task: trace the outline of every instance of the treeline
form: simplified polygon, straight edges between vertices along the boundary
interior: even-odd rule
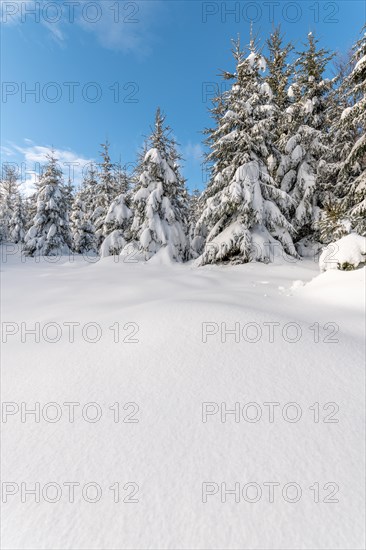
[[[153,131],[143,145],[132,176],[111,162],[108,144],[103,144],[100,164],[89,169],[79,189],[75,191],[70,183],[65,183],[52,151],[37,183],[34,195],[24,200],[20,193],[16,170],[5,165],[1,182],[0,240],[23,243],[24,253],[31,256],[63,254],[68,252],[108,255],[130,253],[132,249],[146,261],[163,249],[172,260],[181,261],[199,257],[199,264],[223,262],[240,263],[254,260],[269,261],[275,250],[296,257],[305,255],[351,232],[366,235],[366,32],[356,43],[349,59],[338,64],[338,74],[331,80],[323,76],[335,54],[319,47],[318,39],[310,32],[302,51],[295,52],[292,43],[285,43],[279,27],[266,40],[266,55],[261,52],[253,35],[247,48],[243,50],[239,40],[233,42],[235,71],[222,73],[229,88],[212,101],[212,127],[205,130],[208,153],[205,161],[210,168],[209,182],[204,192],[189,194],[181,170],[181,158],[163,114],[157,109]]]

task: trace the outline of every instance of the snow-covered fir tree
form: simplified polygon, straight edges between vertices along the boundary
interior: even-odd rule
[[[12,215],[10,219],[9,226],[9,237],[11,242],[16,243],[23,243],[24,241],[26,230],[26,210],[25,206],[24,201],[19,191],[18,191],[15,198],[14,202]]]
[[[213,111],[216,127],[205,131],[208,135],[207,143],[211,149],[206,161],[213,164],[210,181],[203,195],[204,207],[196,228],[196,234],[207,240],[199,262],[203,264],[221,262],[242,263],[254,260],[269,261],[274,249],[297,256],[292,239],[293,228],[288,220],[292,206],[292,201],[285,191],[278,189],[267,168],[267,158],[274,162],[273,130],[274,112],[273,95],[268,83],[264,80],[265,60],[257,50],[254,39],[251,39],[247,57],[241,49],[239,39],[234,44],[233,53],[236,65],[236,73],[224,73],[223,77],[232,81],[231,89],[215,100]]]
[[[289,56],[294,48],[291,42],[284,44],[284,37],[281,33],[281,28],[279,26],[275,28],[266,41],[268,52],[266,58],[267,72],[265,78],[271,89],[277,109],[273,112],[275,119],[274,132],[276,143],[281,139],[282,134],[286,132],[287,126],[287,117],[285,112],[289,105],[290,101],[288,94],[289,82],[293,72],[293,67],[289,60]]]
[[[323,78],[324,71],[332,56],[327,50],[318,47],[318,41],[310,31],[307,42],[306,49],[298,54],[299,56],[295,63],[295,71],[294,80],[289,89],[288,93],[292,103],[286,110],[288,116],[287,127],[287,135],[282,137],[282,160],[278,169],[276,178],[282,190],[289,193],[296,207],[292,222],[296,232],[296,241],[306,238],[313,238],[317,222],[319,218],[324,191],[320,180],[317,176],[318,163],[326,152],[327,133],[326,122],[327,101],[331,87],[331,81]]]
[[[172,166],[177,179],[176,186],[177,197],[175,202],[175,206],[178,211],[181,222],[186,235],[187,237],[188,233],[189,200],[189,193],[187,189],[187,181],[182,174],[182,166],[183,158],[178,149],[179,146],[175,139],[171,139],[169,155],[169,164]],[[170,128],[168,128],[168,132],[171,132]],[[188,239],[187,240],[187,246],[189,246]]]
[[[37,212],[37,196],[39,189],[40,175],[38,175],[33,183],[33,188],[29,196],[27,196],[25,200],[26,210],[26,228],[28,231],[33,224],[34,218]]]
[[[291,42],[284,44],[284,37],[281,33],[281,28],[279,26],[275,28],[266,41],[268,51],[268,55],[265,57],[266,61],[267,74],[265,78],[269,85],[275,97],[277,104],[282,111],[289,105],[288,92],[288,86],[290,78],[292,74],[293,68],[288,59],[290,54],[294,48]]]
[[[329,242],[330,235],[340,223],[348,232],[352,230],[366,236],[366,35],[364,26],[362,38],[356,42],[351,62],[352,71],[342,80],[337,97],[338,106],[330,132],[330,153],[327,157],[328,161],[321,164],[321,174],[327,185],[327,189],[332,201],[340,203],[339,216],[328,217],[327,212],[323,214],[320,225],[329,237],[325,242]],[[346,219],[346,227],[342,220]]]
[[[83,200],[81,192],[79,192],[75,197],[72,207],[71,216],[71,225],[72,235],[73,251],[79,254],[86,254],[90,252],[97,252],[95,229],[86,210],[85,204]]]
[[[57,163],[53,150],[47,158],[48,160],[40,178],[37,195],[37,211],[33,221],[33,225],[26,234],[24,250],[25,254],[31,256],[40,255],[49,256],[67,254],[70,252],[72,244],[68,213],[67,196],[63,182],[63,177],[62,172]]]
[[[328,244],[337,240],[351,232],[351,223],[347,214],[347,210],[346,206],[342,201],[329,194],[323,206],[320,218],[318,222],[317,227],[319,234],[319,239],[321,243]]]
[[[201,251],[204,245],[203,239],[200,235],[196,234],[197,223],[201,213],[201,201],[200,201],[202,194],[197,187],[189,196],[188,233],[189,242],[190,246],[190,258],[196,259],[199,255],[199,251]]]
[[[115,175],[115,168],[110,157],[109,150],[110,144],[107,142],[101,145],[102,149],[101,153],[102,161],[99,166],[100,170],[97,183],[95,187],[95,193],[94,210],[92,216],[92,222],[95,227],[96,233],[97,244],[98,249],[106,236],[104,229],[104,223],[109,207],[114,199],[118,196],[119,190]]]
[[[82,201],[85,212],[89,219],[91,220],[96,207],[96,192],[98,184],[98,174],[97,167],[92,163],[85,171],[78,195]]]
[[[69,219],[71,216],[71,212],[75,196],[75,189],[72,182],[71,178],[68,178],[68,182],[64,186],[64,191]]]
[[[124,248],[131,239],[130,227],[132,222],[133,214],[129,207],[129,198],[122,192],[111,204],[104,222],[104,233],[106,236],[100,248],[100,253],[102,257],[113,255],[119,255]]]
[[[180,173],[179,166],[179,160],[175,140],[169,136],[170,128],[165,125],[165,117],[158,108],[156,113],[154,129],[148,140],[148,149],[137,172],[141,174],[132,195],[132,207],[134,211],[134,217],[131,229],[133,237],[137,243],[138,248],[147,261],[162,248],[166,248],[170,258],[179,261],[186,260],[188,252],[188,240],[186,234],[187,195],[184,180]]]
[[[9,164],[4,164],[3,168],[3,172],[0,183],[0,241],[6,241],[11,238],[10,233],[10,222],[13,216],[16,201],[19,194],[17,180],[17,171],[15,167]]]
[[[126,169],[122,164],[120,160],[115,166],[114,175],[115,175],[115,179],[119,194],[127,194],[130,188],[130,183],[128,175]]]

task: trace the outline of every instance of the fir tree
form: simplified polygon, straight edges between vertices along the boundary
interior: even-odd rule
[[[318,163],[326,153],[327,130],[326,125],[326,119],[327,103],[332,82],[323,79],[323,73],[328,63],[332,57],[327,50],[318,47],[318,40],[309,32],[306,50],[300,52],[295,65],[295,75],[293,84],[289,87],[289,93],[291,104],[286,111],[288,118],[288,129],[287,134],[281,143],[283,156],[281,163],[277,171],[277,179],[280,183],[281,189],[288,193],[294,201],[296,207],[292,223],[296,231],[297,241],[307,237],[313,238],[320,211],[324,191],[317,175]]]
[[[265,60],[258,52],[253,37],[250,42],[249,53],[247,58],[241,49],[239,40],[234,43],[233,53],[236,65],[236,73],[223,73],[224,78],[232,81],[231,89],[215,100],[213,112],[216,127],[205,131],[208,135],[207,143],[211,149],[206,161],[213,164],[210,182],[202,197],[204,207],[196,228],[196,234],[206,239],[206,246],[200,260],[201,264],[223,262],[240,263],[254,260],[269,261],[275,246],[296,257],[291,235],[294,230],[288,220],[292,204],[290,197],[283,191],[276,188],[275,183],[267,168],[267,159],[274,159],[273,115],[276,108],[274,104],[272,91],[262,75],[265,69]]]
[[[109,150],[110,144],[107,142],[101,145],[102,149],[101,153],[102,161],[99,166],[100,170],[98,182],[95,188],[95,195],[94,210],[92,216],[92,221],[95,227],[98,249],[106,236],[104,229],[104,222],[110,205],[120,192],[116,180],[114,167],[110,157]]]
[[[362,235],[366,235],[366,33],[355,45],[351,63],[352,71],[343,81],[339,89],[339,94],[344,100],[338,104],[344,109],[338,108],[330,133],[330,154],[327,158],[327,162],[321,163],[321,174],[327,185],[328,193],[333,195],[334,199],[342,202],[343,210],[347,211],[347,217],[350,221],[349,231],[353,230]],[[328,231],[332,226],[328,217],[324,217],[323,224],[329,223]]]
[[[131,238],[130,228],[133,215],[129,207],[129,200],[125,194],[120,194],[111,204],[104,222],[104,234],[107,235],[102,244],[100,251],[102,257],[113,255],[119,255]]]
[[[274,110],[275,122],[275,126],[274,130],[276,143],[281,139],[282,134],[286,133],[287,125],[287,121],[286,110],[290,104],[290,100],[288,96],[288,92],[289,82],[293,72],[293,67],[288,60],[290,54],[294,48],[291,42],[283,44],[284,37],[281,33],[281,27],[277,26],[266,41],[268,52],[266,57],[267,73],[265,80],[269,85],[274,97],[274,101],[278,109]]]
[[[67,210],[70,219],[73,204],[75,196],[75,191],[71,178],[68,178],[68,182],[64,187],[64,193],[66,202]]]
[[[122,165],[120,160],[119,163],[116,164],[115,169],[115,179],[119,194],[123,194],[123,195],[127,194],[130,188],[130,183],[129,178],[126,170]]]
[[[329,196],[324,205],[322,213],[317,227],[319,231],[319,236],[321,243],[328,244],[337,240],[348,234],[351,228],[351,224],[349,219],[347,216],[347,211],[345,204],[333,197]]]
[[[10,239],[10,223],[13,216],[16,201],[19,194],[17,180],[17,171],[15,167],[8,164],[4,164],[3,169],[3,173],[0,184],[0,242]]]
[[[189,197],[188,234],[190,246],[190,257],[196,259],[200,254],[202,250],[204,245],[204,241],[201,236],[196,234],[197,223],[200,217],[201,211],[200,199],[202,195],[200,191],[196,187]]]
[[[26,226],[26,212],[24,202],[22,197],[19,191],[18,191],[15,198],[13,210],[9,225],[9,234],[11,242],[18,243],[22,243],[24,242]]]
[[[165,123],[165,117],[158,108],[156,113],[154,129],[148,141],[148,149],[141,164],[137,169],[137,173],[140,173],[139,180],[133,192],[132,199],[132,204],[134,211],[134,218],[131,230],[139,248],[147,260],[157,253],[161,248],[166,247],[171,258],[180,261],[186,260],[188,252],[188,245],[186,233],[187,194],[184,180],[180,173],[178,164],[179,156],[177,152],[175,140],[169,137],[170,129]]]
[[[92,163],[87,169],[84,174],[79,193],[79,196],[83,204],[83,208],[85,209],[86,216],[91,220],[96,207],[96,197],[98,182],[98,175],[96,166]]]
[[[37,195],[37,211],[33,221],[33,224],[25,236],[25,254],[30,256],[39,255],[50,256],[69,253],[71,246],[71,237],[67,207],[67,198],[63,182],[62,172],[57,165],[57,161],[53,151],[47,156],[48,161],[40,178],[39,187]]]
[[[73,251],[79,254],[84,254],[97,251],[95,233],[95,229],[90,220],[80,192],[76,196],[72,206],[71,219],[71,223],[73,247]]]

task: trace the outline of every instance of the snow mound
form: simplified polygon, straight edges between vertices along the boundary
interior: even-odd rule
[[[162,246],[158,251],[149,261],[149,263],[153,265],[166,266],[172,266],[172,268],[175,264],[174,256],[174,252],[171,247],[168,245],[166,246]]]
[[[300,280],[295,280],[292,285],[290,289],[290,290],[295,291],[299,289],[304,287],[305,285],[304,281]]]
[[[354,269],[366,261],[366,238],[354,233],[352,233],[328,245],[323,251],[320,256],[319,261],[320,270],[323,272],[332,269],[341,269],[345,270]]]
[[[341,307],[348,308],[354,311],[363,311],[365,302],[365,295],[366,267],[358,270],[350,271],[331,270],[321,274],[316,277],[311,281],[303,286],[299,286],[293,285],[291,289],[297,297],[301,297],[314,303],[325,303],[333,306],[337,308]]]

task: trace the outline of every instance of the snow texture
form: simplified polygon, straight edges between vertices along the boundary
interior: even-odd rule
[[[320,268],[322,272],[332,269],[346,269],[349,267],[356,268],[361,264],[366,262],[366,237],[365,237],[352,233],[330,244],[325,248],[320,256],[319,261]]]
[[[13,253],[2,266],[3,319],[32,327],[56,321],[64,329],[59,341],[52,343],[30,337],[20,344],[20,332],[3,345],[2,401],[33,404],[59,403],[63,414],[59,422],[34,421],[31,414],[23,424],[19,414],[10,415],[2,426],[2,481],[34,483],[58,483],[63,490],[59,502],[35,501],[30,494],[22,504],[19,492],[2,505],[2,547],[9,549],[182,549],[316,549],[354,550],[363,548],[364,520],[364,372],[365,357],[363,343],[365,271],[319,273],[316,261],[276,261],[269,266],[259,263],[236,266],[209,266],[196,269],[190,264],[159,265],[117,261],[109,256],[94,264],[81,261],[50,263],[45,259],[21,258]],[[227,494],[227,502],[223,503],[218,492],[202,503],[202,482],[226,483],[228,490],[251,482],[260,484],[262,495],[258,502],[234,501],[234,494]],[[258,422],[236,421],[231,413],[223,423],[219,412],[202,422],[202,402],[226,403],[228,410],[251,402],[259,404],[262,417]],[[221,322],[230,328],[259,325],[263,335],[257,343],[242,339],[237,343],[229,333],[225,344],[220,338]],[[122,499],[131,492],[121,489],[128,482],[139,483],[138,503],[114,503],[111,485],[120,482]],[[138,323],[137,344],[122,341],[132,330],[121,330],[121,340],[116,344],[110,327],[115,323]],[[99,502],[93,504],[80,498],[81,488],[88,482],[98,482],[103,492]],[[95,401],[104,411],[99,422],[86,422],[82,416],[82,406]],[[81,328],[92,321],[102,328],[102,337],[94,344],[81,338]],[[297,482],[303,491],[299,502],[286,502],[281,496],[285,483]],[[298,402],[303,414],[297,423],[286,422],[281,414],[286,403]],[[286,324],[297,322],[303,335],[292,344],[281,336]],[[138,423],[123,423],[124,417],[134,411],[122,405],[133,402],[139,404]],[[202,343],[202,322],[212,322],[219,332]],[[327,482],[338,483],[337,503],[323,503],[332,488],[322,489]],[[73,343],[68,342],[66,321],[78,322]],[[75,503],[68,503],[66,482],[76,482]],[[74,423],[70,423],[64,402],[76,402]],[[268,502],[269,489],[263,482],[278,482],[273,503]],[[331,401],[339,405],[335,424],[322,421],[333,412]],[[315,503],[310,486],[319,481],[321,502]],[[122,420],[116,423],[110,407],[119,402]],[[269,423],[267,402],[276,402],[274,422]],[[313,403],[320,404],[320,422],[314,423]],[[263,323],[275,323],[274,342],[269,341],[269,329]],[[320,341],[314,342],[314,323],[320,323]],[[333,334],[334,325],[323,328],[330,321],[341,328]],[[255,416],[255,409],[248,408],[248,416]],[[57,411],[50,408],[47,412],[50,417]],[[248,329],[251,340],[257,335]],[[289,324],[288,335],[294,337]]]

